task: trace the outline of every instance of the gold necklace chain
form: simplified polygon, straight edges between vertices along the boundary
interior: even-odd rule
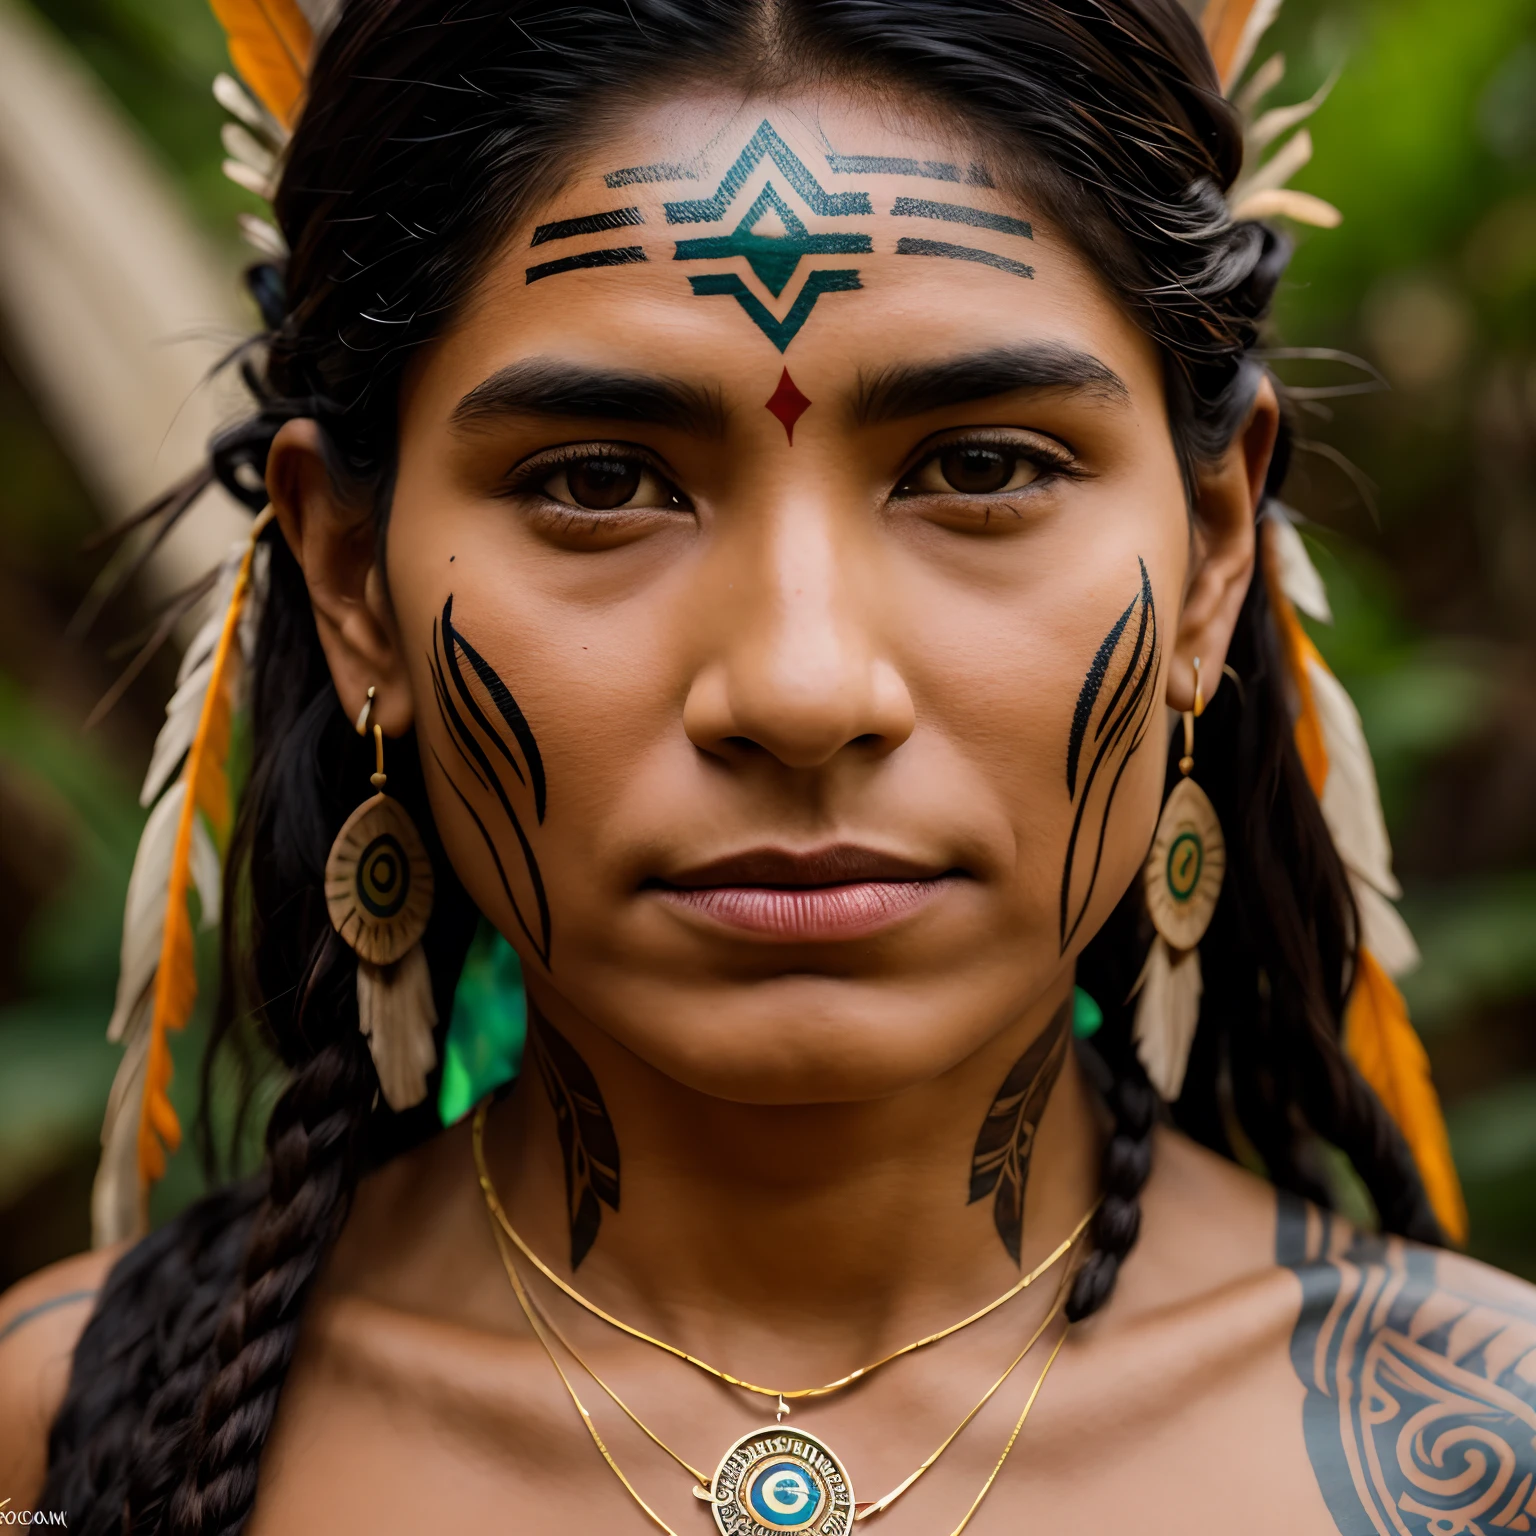
[[[726,1453],[711,1479],[664,1442],[593,1369],[525,1287],[508,1242],[569,1300],[622,1333],[677,1358],[725,1384],[777,1399],[779,1420],[789,1411],[786,1399],[820,1398],[854,1383],[888,1363],[949,1336],[987,1316],[1030,1285],[1071,1250],[1098,1208],[1098,1201],[1061,1245],[1044,1261],[996,1300],[964,1319],[820,1387],[782,1390],[749,1383],[618,1319],[585,1298],[546,1265],[513,1228],[498,1197],[485,1160],[483,1142],[488,1102],[478,1106],[472,1126],[472,1142],[480,1185],[497,1250],[520,1308],[558,1375],[600,1455],[633,1501],[666,1536],[677,1536],[628,1479],[609,1450],[551,1343],[551,1336],[639,1430],[695,1480],[694,1494],[709,1504],[720,1532],[736,1531],[744,1516],[753,1529],[759,1528],[747,1510],[747,1499],[769,1523],[795,1529],[827,1518],[821,1529],[848,1536],[853,1524],[887,1510],[933,1466],[1002,1387],[1061,1312],[1073,1274],[1067,1265],[1048,1313],[1023,1348],[944,1441],[904,1480],[878,1501],[859,1505],[836,1454],[817,1435],[770,1426],[743,1437]],[[961,1536],[1002,1471],[1071,1328],[1069,1322],[1061,1331],[994,1466],[951,1536]]]
[[[514,1229],[500,1201],[484,1157],[484,1132],[489,1106],[488,1098],[477,1107],[472,1125],[472,1145],[482,1195],[496,1225],[535,1269],[561,1292],[587,1312],[626,1335],[677,1358],[732,1387],[778,1400],[781,1405],[790,1401],[816,1399],[840,1391],[895,1360],[940,1341],[989,1316],[1032,1285],[1069,1252],[1095,1215],[1100,1202],[1096,1201],[1071,1232],[1044,1260],[996,1299],[957,1322],[903,1346],[877,1360],[824,1385],[795,1389],[771,1388],[752,1383],[716,1367],[686,1351],[621,1321],[587,1298],[549,1267]]]
[[[608,1464],[649,1515],[656,1517],[625,1478],[595,1430],[595,1425],[555,1358],[546,1334],[551,1335],[605,1394],[645,1436],[696,1480],[695,1496],[708,1501],[713,1496],[707,1491],[712,1479],[669,1446],[618,1395],[577,1350],[565,1334],[529,1294],[510,1254],[504,1235],[493,1220],[492,1233],[513,1290],[521,1309],[552,1361]],[[1061,1312],[1071,1271],[1064,1274],[1049,1312],[1022,1349],[955,1428],[916,1469],[880,1499],[858,1507],[853,1519],[860,1522],[886,1511],[932,1467],[1002,1387]],[[1060,1346],[1058,1341],[991,1477],[956,1532],[963,1531],[1007,1457]]]

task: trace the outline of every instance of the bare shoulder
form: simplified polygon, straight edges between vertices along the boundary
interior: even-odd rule
[[[1536,1288],[1462,1256],[1364,1232],[1293,1197],[1278,1197],[1276,1260],[1300,1281],[1299,1309],[1291,1341],[1292,1365],[1306,1392],[1304,1418],[1307,1452],[1339,1530],[1400,1529],[1405,1515],[1414,1531],[1536,1530]]]
[[[74,1349],[90,1317],[97,1295],[123,1249],[116,1247],[73,1256],[31,1275],[0,1296],[0,1494],[12,1499],[12,1509],[25,1510],[43,1484],[49,1429],[65,1394]]]

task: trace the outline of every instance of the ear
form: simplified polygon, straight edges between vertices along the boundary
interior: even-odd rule
[[[1280,408],[1272,382],[1267,375],[1262,379],[1247,421],[1219,461],[1200,472],[1197,478],[1189,575],[1167,675],[1167,704],[1180,712],[1194,709],[1196,657],[1199,661],[1200,686],[1207,703],[1218,690],[1228,647],[1254,572],[1256,553],[1256,517],[1280,425]]]
[[[267,462],[267,491],[282,533],[306,579],[320,641],[343,709],[354,720],[362,710],[370,686],[376,689],[371,717],[390,736],[402,735],[413,724],[413,704],[394,618],[379,565],[376,532],[370,513],[342,500],[325,463],[319,425],[311,419],[286,421],[274,439]]]

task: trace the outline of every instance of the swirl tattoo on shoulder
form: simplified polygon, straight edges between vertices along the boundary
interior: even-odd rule
[[[1284,1191],[1279,1193],[1276,1260],[1299,1278],[1303,1298],[1291,1342],[1292,1365],[1305,1388],[1304,1429],[1308,1458],[1337,1529],[1344,1536],[1493,1536],[1493,1532],[1536,1530],[1536,1317],[1462,1292],[1445,1280],[1435,1251],[1361,1232]]]
[[[549,906],[537,858],[502,773],[515,780],[520,797],[531,798],[535,822],[544,821],[547,793],[544,764],[531,728],[504,680],[453,624],[453,598],[450,594],[434,627],[430,663],[438,711],[460,760],[459,769],[495,801],[515,840],[519,857],[508,867],[494,837],[454,773],[433,747],[433,758],[486,845],[516,922],[546,968],[550,965],[551,929]]]

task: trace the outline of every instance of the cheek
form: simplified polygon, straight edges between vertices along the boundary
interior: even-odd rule
[[[1011,831],[1012,843],[998,872],[1008,925],[1053,958],[1080,950],[1134,879],[1152,835],[1161,798],[1168,729],[1163,674],[1177,607],[1174,595],[1159,604],[1155,592],[1178,593],[1182,570],[1176,536],[1159,539],[1160,524],[1127,518],[1121,538],[1106,520],[1093,559],[1036,545],[1029,575],[983,600],[929,602],[926,612],[951,616],[945,625],[929,625],[909,661],[909,675],[923,681],[919,709],[958,754],[952,789],[990,797]]]

